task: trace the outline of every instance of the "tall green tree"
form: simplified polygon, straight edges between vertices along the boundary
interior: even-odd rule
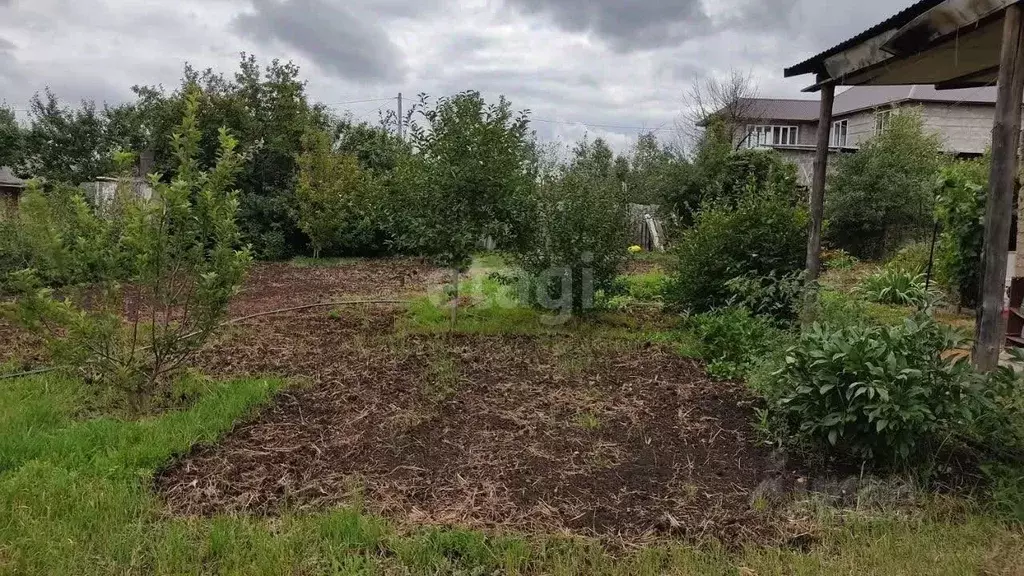
[[[687,228],[692,226],[702,204],[720,195],[722,174],[724,173],[728,158],[733,151],[732,138],[724,122],[716,117],[711,117],[704,128],[694,149],[691,168],[688,175],[678,185],[668,190],[665,201],[676,227]]]
[[[667,208],[681,190],[687,186],[692,167],[682,153],[670,146],[660,144],[653,132],[640,135],[628,158],[629,170],[625,179],[628,199],[632,202],[642,204],[657,204]]]
[[[370,223],[378,196],[371,174],[361,169],[355,156],[337,152],[333,149],[331,135],[326,132],[313,130],[303,137],[303,151],[298,160],[299,170],[296,192],[297,216],[300,229],[309,237],[314,257],[318,258],[325,250],[336,253],[357,252],[373,242],[365,237],[373,234],[374,228]]]
[[[24,133],[17,120],[14,110],[5,106],[0,106],[0,166],[8,166],[18,170],[24,161]]]
[[[47,89],[43,95],[35,94],[30,105],[30,126],[24,138],[25,152],[25,170],[34,176],[39,176],[53,182],[62,182],[76,185],[113,172],[112,150],[106,135],[106,119],[92,101],[83,101],[77,110],[62,104],[56,94]]]
[[[527,111],[516,112],[503,96],[494,104],[488,104],[478,92],[470,91],[439,99],[431,108],[425,95],[421,95],[409,133],[416,155],[401,168],[404,188],[410,207],[414,207],[413,222],[404,242],[408,246],[436,257],[442,264],[460,270],[469,265],[473,250],[484,237],[491,237],[500,247],[510,245],[522,237],[522,226],[527,219],[528,202],[533,180],[529,167],[532,149]],[[607,152],[610,167],[611,155],[610,148]]]
[[[898,249],[906,242],[925,238],[932,229],[934,205],[934,181],[943,162],[941,136],[925,132],[921,115],[914,110],[907,109],[894,114],[885,130],[863,144],[859,152],[841,158],[830,178],[825,209],[827,240],[863,259],[878,259]]]
[[[615,170],[619,162],[613,162],[610,149],[601,138],[591,142],[585,138],[574,147],[571,161],[566,164],[546,159],[545,169],[541,170],[531,198],[530,231],[529,241],[521,243],[514,254],[519,265],[534,281],[534,303],[549,308],[560,308],[562,313],[582,314],[592,310],[596,291],[610,289],[627,254],[629,228],[625,197],[619,172]]]

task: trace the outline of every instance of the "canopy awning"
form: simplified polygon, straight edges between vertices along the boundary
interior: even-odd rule
[[[817,75],[816,83],[804,91],[817,91],[823,84],[848,85],[900,85],[925,84],[947,89],[993,85],[997,77],[1002,39],[1002,13],[1017,0],[924,0],[857,36],[784,71],[787,77],[813,73]]]

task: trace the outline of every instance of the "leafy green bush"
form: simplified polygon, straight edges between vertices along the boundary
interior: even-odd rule
[[[223,129],[220,134],[221,150],[216,167],[209,173],[198,170],[196,159],[200,135],[196,121],[197,95],[193,93],[187,100],[186,114],[173,143],[181,163],[175,177],[168,185],[153,177],[154,200],[141,200],[122,192],[126,202],[121,219],[101,224],[116,232],[105,245],[74,244],[100,271],[124,266],[128,283],[100,275],[98,281],[80,294],[70,292],[57,299],[52,290],[43,286],[33,269],[17,273],[18,300],[8,307],[18,320],[46,340],[58,365],[81,372],[89,380],[120,388],[135,402],[146,395],[157,381],[181,367],[219,326],[230,299],[239,286],[250,259],[248,250],[239,250],[240,234],[236,221],[239,199],[231,187],[242,160],[235,150],[237,143]],[[44,240],[34,246],[44,254],[50,250],[51,233],[44,230]],[[70,252],[56,248],[54,259],[65,259]]]
[[[687,320],[687,324],[699,338],[701,355],[708,363],[708,373],[715,377],[729,379],[743,378],[757,365],[763,355],[782,338],[783,332],[765,320],[752,315],[750,311],[744,308],[734,306],[692,316]]]
[[[9,274],[27,267],[30,256],[23,238],[19,220],[15,217],[6,217],[0,216],[0,295],[9,288],[7,284]]]
[[[774,271],[763,277],[740,276],[727,282],[727,288],[733,295],[730,301],[731,305],[744,307],[756,315],[783,323],[797,319],[804,287],[803,272],[794,272],[778,277]]]
[[[855,267],[859,261],[856,257],[841,249],[831,250],[823,251],[821,256],[824,267],[829,270],[849,270]]]
[[[901,306],[915,306],[922,307],[928,305],[931,300],[929,292],[926,288],[926,279],[924,274],[912,272],[898,267],[886,266],[867,278],[857,287],[857,291],[865,296],[869,301],[884,304],[889,304]]]
[[[773,404],[797,437],[848,455],[884,463],[900,463],[930,455],[946,439],[971,437],[986,429],[1006,431],[1006,419],[997,416],[1006,415],[1007,400],[1020,392],[1019,380],[1012,370],[1001,370],[989,378],[974,373],[967,363],[944,357],[944,352],[958,344],[957,335],[928,316],[921,315],[897,327],[815,325],[804,333],[796,346],[789,350],[784,367],[777,373],[781,395]]]
[[[981,260],[984,238],[983,220],[986,206],[988,160],[980,160],[955,162],[941,171],[936,186],[937,205],[936,214],[942,229],[936,256],[936,275],[940,283],[949,288],[960,305],[970,307],[977,306],[980,292]]]
[[[580,315],[594,307],[594,295],[600,291],[609,292],[628,253],[628,217],[620,183],[614,177],[611,167],[611,150],[599,139],[591,145],[585,142],[577,148],[573,161],[567,166],[558,167],[550,174],[545,175],[535,189],[532,201],[532,234],[527,242],[520,243],[515,249],[513,255],[517,263],[536,283],[534,303],[549,308],[556,302],[561,308],[571,296],[571,311]]]
[[[702,207],[710,203],[732,204],[754,191],[778,195],[790,202],[801,200],[795,165],[785,160],[777,151],[753,149],[734,150],[732,142],[733,137],[728,128],[712,119],[697,145],[692,162],[674,188],[664,193],[664,202],[671,213],[673,223],[684,229],[693,225]]]
[[[297,215],[299,227],[310,238],[314,258],[319,258],[323,251],[334,255],[363,253],[381,249],[374,245],[375,236],[370,221],[378,214],[374,205],[378,198],[377,183],[361,169],[356,157],[337,153],[333,149],[330,135],[321,131],[312,131],[303,138],[304,149],[298,160],[299,172],[296,190]]]
[[[803,269],[805,257],[808,216],[804,207],[792,204],[772,194],[754,193],[739,200],[735,206],[711,205],[698,215],[696,225],[685,233],[674,250],[677,258],[666,292],[666,302],[677,308],[703,312],[728,305],[735,295],[728,283],[738,277],[761,278],[772,276],[779,279]]]
[[[122,216],[119,212],[122,203],[115,203],[105,216],[97,213],[88,203],[79,189],[59,184],[45,192],[33,182],[22,198],[18,214],[0,224],[0,233],[8,237],[0,248],[0,283],[6,281],[10,273],[31,267],[44,285],[54,287],[77,285],[106,279],[123,278],[123,265],[109,252],[117,249],[115,244]]]
[[[927,237],[932,229],[934,197],[931,186],[942,162],[940,136],[925,133],[920,113],[910,110],[902,110],[893,114],[886,129],[863,144],[857,153],[842,156],[830,178],[826,207],[826,235],[832,245],[842,248],[863,259],[880,259],[908,241]]]
[[[488,104],[478,92],[466,91],[454,96],[441,98],[431,108],[425,95],[414,105],[412,117],[422,121],[410,121],[409,138],[418,154],[399,163],[398,173],[392,182],[396,195],[391,202],[392,214],[402,221],[401,246],[409,251],[430,255],[443,265],[461,271],[469,266],[473,253],[483,238],[490,237],[500,250],[516,246],[526,234],[524,230],[530,222],[530,194],[534,183],[529,168],[532,151],[527,112],[513,110],[510,102],[502,96],[496,104]]]

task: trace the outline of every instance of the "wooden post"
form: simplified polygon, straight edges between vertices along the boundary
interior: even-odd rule
[[[806,271],[806,279],[808,290],[804,319],[809,321],[813,316],[810,310],[814,302],[816,289],[815,285],[820,275],[821,238],[828,159],[835,92],[835,85],[830,83],[822,86],[819,118],[816,137],[817,144],[810,202],[810,211],[811,221],[807,248]],[[819,75],[819,81],[823,80]]]
[[[1021,107],[1024,96],[1024,43],[1022,37],[1022,7],[1015,3],[1005,10],[993,136],[989,193],[986,206],[980,302],[977,318],[973,359],[977,369],[984,372],[997,368],[1006,335],[1003,314],[1005,299],[1009,238],[1011,226],[1011,214],[1017,168],[1017,152],[1021,122]]]

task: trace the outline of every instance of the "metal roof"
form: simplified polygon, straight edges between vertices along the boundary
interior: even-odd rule
[[[0,187],[15,188],[23,188],[27,185],[25,181],[15,176],[9,167],[4,166],[0,168]]]
[[[866,109],[903,102],[926,102],[960,104],[987,104],[994,105],[996,101],[996,87],[988,87],[945,90],[937,90],[933,85],[912,85],[910,86],[854,86],[836,96],[834,115],[843,115]]]
[[[938,90],[932,85],[913,85],[911,86],[854,86],[838,94],[835,99],[833,116],[838,117],[873,108],[905,102],[929,102],[934,103],[994,105],[996,101],[996,87],[971,88],[950,90]],[[780,99],[762,98],[754,100],[743,108],[750,110],[751,118],[803,121],[818,121],[820,101],[809,99]]]
[[[823,61],[827,58],[846,50],[887,30],[903,27],[913,21],[917,17],[945,1],[946,0],[922,0],[888,19],[849,39],[802,62],[784,70],[784,76],[789,77],[821,72],[823,71]]]
[[[748,112],[751,118],[799,120],[816,120],[819,114],[820,102],[816,100],[798,99],[755,98],[757,99],[745,99],[742,109]]]

